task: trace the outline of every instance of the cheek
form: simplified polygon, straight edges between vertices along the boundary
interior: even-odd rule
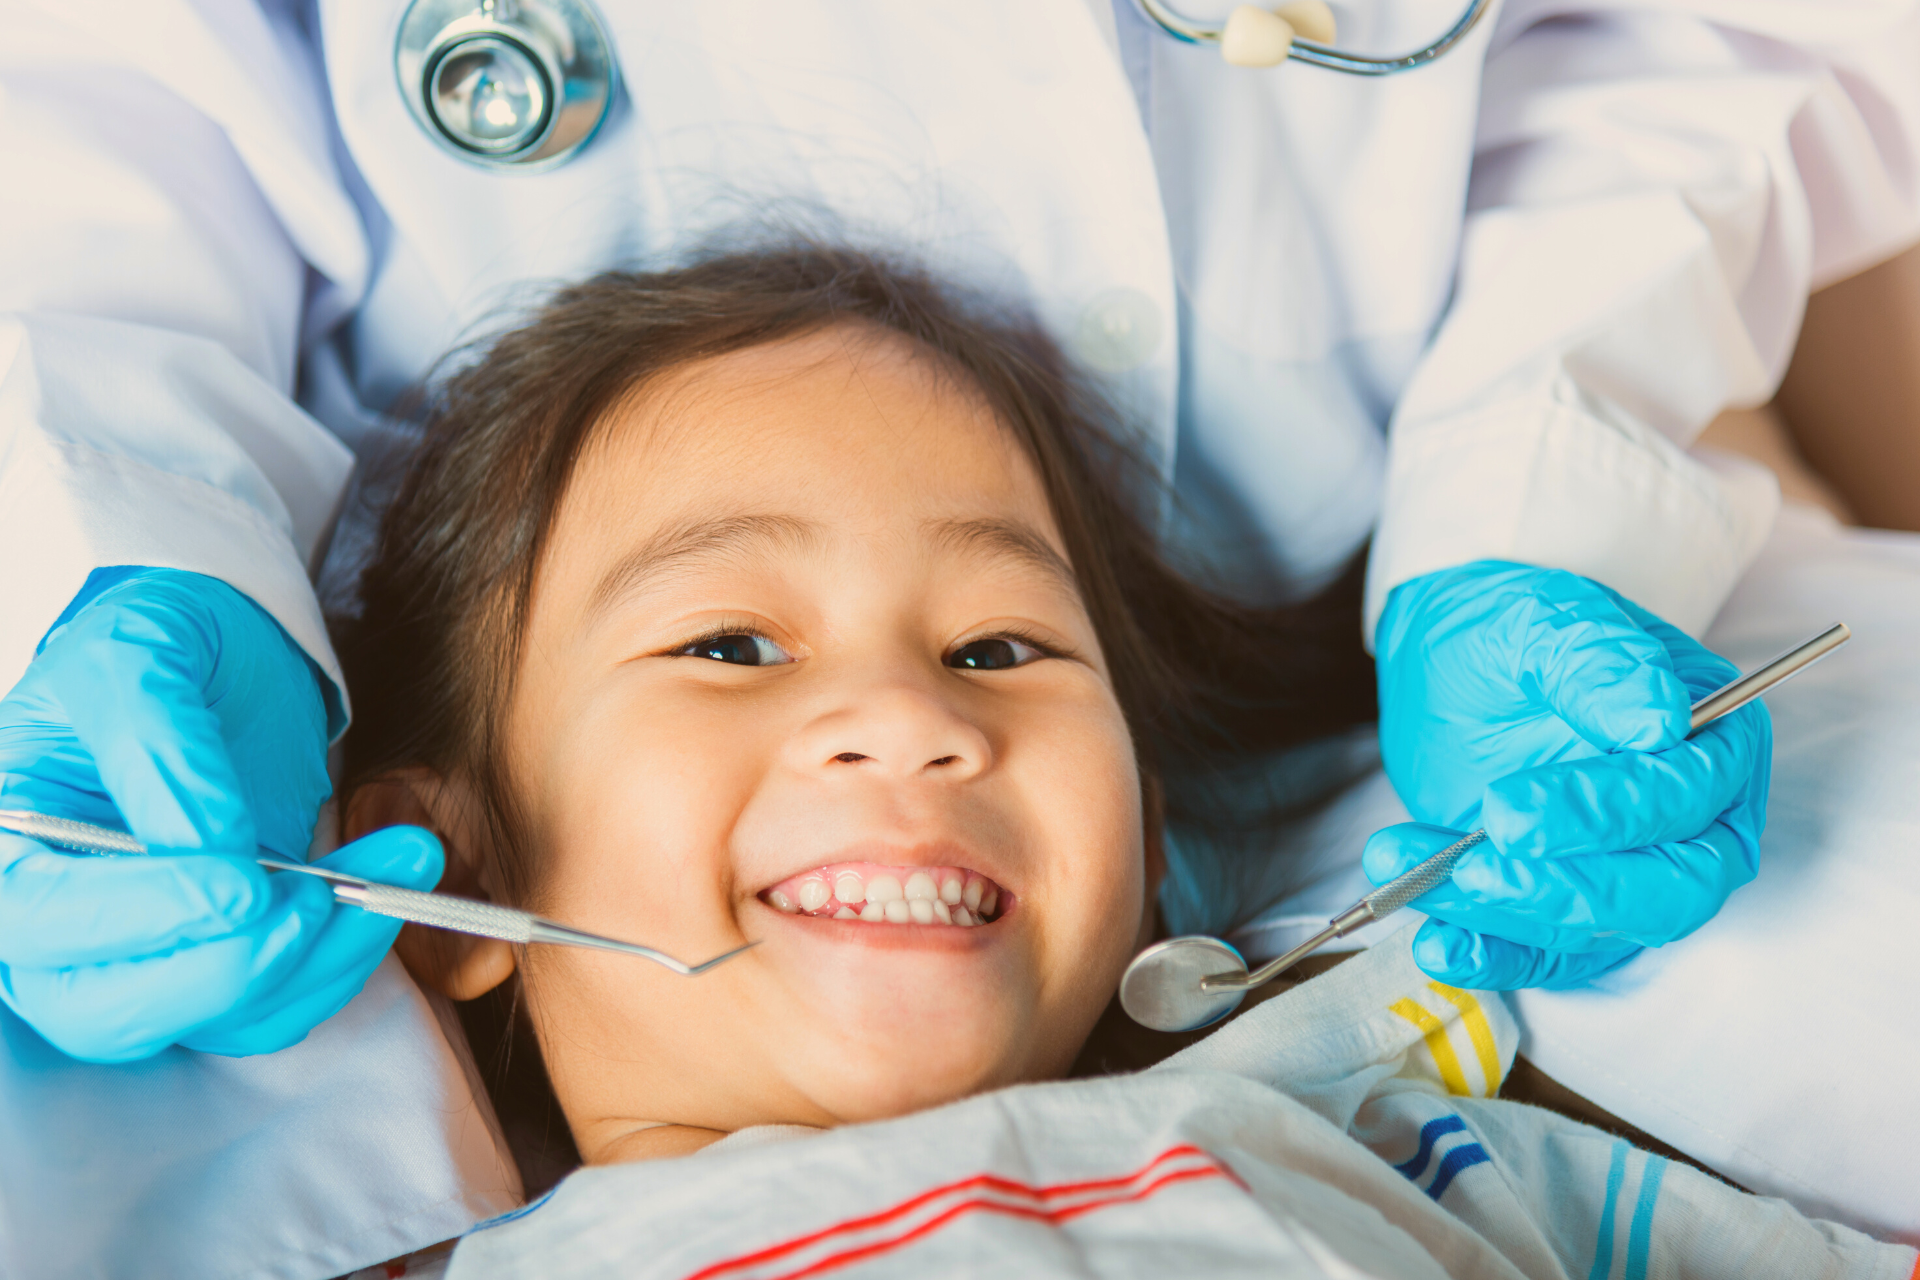
[[[616,687],[571,712],[565,733],[555,734],[527,780],[525,792],[532,800],[536,854],[544,858],[539,901],[572,924],[593,930],[596,919],[618,936],[646,929],[641,941],[676,952],[715,939],[717,914],[725,911],[733,884],[727,852],[729,833],[763,776],[771,750],[754,735],[767,733],[763,718],[742,714],[738,708],[678,694],[670,687],[623,691]]]
[[[1145,837],[1139,769],[1129,736],[1116,708],[1108,715],[1089,717],[1072,731],[1034,737],[1029,762],[1019,772],[1033,826],[1043,846],[1053,851],[1031,906],[1044,917],[1039,935],[1043,998],[1077,1004],[1088,1028],[1108,1000],[1130,955],[1146,900]]]

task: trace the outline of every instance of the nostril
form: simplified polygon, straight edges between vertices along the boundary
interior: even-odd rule
[[[929,762],[929,767],[937,767],[959,762],[960,757],[954,755],[950,755],[933,760]]]
[[[861,762],[870,758],[860,753],[844,752],[833,757],[834,762],[853,764]]]

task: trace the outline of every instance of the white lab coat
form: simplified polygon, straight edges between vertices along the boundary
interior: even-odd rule
[[[1110,0],[1025,0],[932,6],[877,0],[602,1],[626,88],[601,135],[570,163],[541,175],[483,171],[440,151],[408,117],[390,58],[403,1],[0,0],[0,547],[8,559],[9,604],[0,614],[0,688],[8,687],[94,566],[164,565],[220,576],[265,605],[326,671],[336,671],[309,585],[366,432],[446,348],[550,284],[609,266],[669,262],[746,214],[906,250],[975,285],[1029,303],[1080,358],[1103,372],[1177,478],[1188,527],[1248,594],[1285,595],[1321,583],[1373,532],[1368,625],[1394,583],[1476,557],[1508,557],[1587,573],[1698,632],[1768,530],[1775,497],[1757,471],[1713,470],[1682,450],[1722,405],[1762,401],[1785,366],[1807,290],[1885,255],[1916,234],[1920,194],[1920,80],[1909,0],[1511,0],[1452,54],[1413,74],[1372,82],[1298,65],[1241,71],[1165,38]],[[1345,44],[1375,51],[1417,45],[1452,22],[1461,0],[1371,0],[1338,7]]]

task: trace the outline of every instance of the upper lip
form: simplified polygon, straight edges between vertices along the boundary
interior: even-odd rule
[[[978,853],[951,839],[936,839],[908,844],[873,840],[856,842],[812,856],[808,860],[795,864],[760,886],[756,892],[764,892],[792,878],[822,867],[845,863],[867,863],[882,866],[910,868],[953,867],[971,871],[990,880],[1003,891],[1012,888],[999,870],[987,864]]]

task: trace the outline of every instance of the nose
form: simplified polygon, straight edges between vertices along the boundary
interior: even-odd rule
[[[984,731],[935,691],[903,683],[863,689],[812,719],[791,743],[790,763],[806,772],[960,782],[979,775],[992,765],[991,745]]]

